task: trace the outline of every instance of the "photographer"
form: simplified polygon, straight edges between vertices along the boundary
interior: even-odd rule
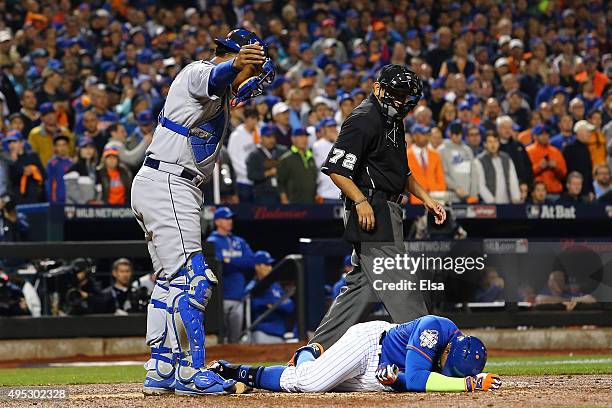
[[[61,268],[65,269],[55,273],[65,273],[69,279],[67,283],[68,288],[65,293],[63,299],[62,308],[66,314],[73,315],[87,314],[96,312],[97,306],[101,293],[98,283],[89,276],[95,270],[92,261],[84,258],[77,258],[69,265]]]
[[[112,272],[113,284],[102,291],[101,295],[100,308],[97,312],[102,313],[111,313],[123,315],[134,311],[132,299],[132,290],[130,290],[130,285],[133,273],[133,264],[126,258],[119,258],[113,263]]]
[[[29,315],[30,313],[22,290],[15,284],[9,281],[9,276],[2,271],[0,271],[0,316],[10,316]]]
[[[5,194],[0,197],[0,241],[9,242],[13,242],[24,241],[28,239],[29,229],[29,225],[24,214],[17,213],[15,200],[9,194]]]

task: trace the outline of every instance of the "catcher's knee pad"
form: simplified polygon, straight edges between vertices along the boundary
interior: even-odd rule
[[[212,293],[212,288],[217,285],[218,281],[214,274],[207,264],[202,253],[198,252],[190,257],[183,272],[187,279],[188,291],[187,289],[189,303],[195,307],[203,311],[205,308],[209,300]]]
[[[204,312],[190,303],[188,294],[184,293],[175,298],[175,313],[173,313],[173,324],[179,347],[179,364],[182,366],[189,366],[198,369],[204,366],[205,354],[205,340],[204,317]]]

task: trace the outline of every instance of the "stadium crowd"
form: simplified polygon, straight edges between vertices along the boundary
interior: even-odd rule
[[[340,191],[318,171],[339,133],[343,119],[368,95],[379,68],[388,63],[406,64],[424,80],[424,98],[404,122],[408,157],[413,174],[427,190],[443,192],[446,201],[493,203],[611,201],[610,168],[612,157],[611,15],[605,1],[527,2],[399,0],[395,1],[301,1],[229,0],[163,3],[148,0],[120,1],[27,0],[23,2],[0,2],[0,112],[3,156],[0,160],[0,194],[9,193],[17,204],[38,202],[128,205],[131,179],[141,164],[155,128],[158,114],[173,78],[189,61],[212,58],[213,38],[221,36],[240,25],[264,37],[278,72],[265,94],[232,113],[232,130],[221,167],[223,202],[294,203],[336,202]]]

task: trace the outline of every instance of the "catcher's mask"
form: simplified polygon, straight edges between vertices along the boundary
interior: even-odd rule
[[[259,43],[264,49],[266,59],[257,75],[255,75],[243,81],[235,91],[231,103],[232,106],[236,106],[240,103],[259,96],[263,93],[264,84],[271,84],[274,79],[275,73],[275,67],[268,55],[268,45],[253,32],[240,28],[232,31],[224,38],[214,40],[218,47],[223,47],[234,53],[238,53],[241,47],[245,45]]]
[[[383,114],[388,120],[401,121],[409,112],[415,108],[422,95],[422,83],[418,75],[404,66],[392,64],[383,67],[377,81],[380,85],[377,97],[381,105]]]

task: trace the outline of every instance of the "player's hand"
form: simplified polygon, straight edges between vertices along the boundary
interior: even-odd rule
[[[424,201],[424,205],[426,209],[430,212],[432,212],[435,218],[435,223],[440,226],[446,219],[446,212],[443,206],[438,202],[430,198],[430,199]]]
[[[466,382],[466,391],[470,392],[481,391],[493,391],[498,389],[501,387],[502,383],[501,379],[498,375],[489,373],[481,373],[475,376],[470,376],[465,378]]]
[[[378,367],[375,373],[375,377],[381,384],[386,385],[391,385],[395,383],[399,374],[399,369],[397,365],[393,364],[383,364]]]
[[[540,163],[539,167],[542,169],[546,169],[547,168],[549,164],[547,160],[545,159],[543,159]]]
[[[260,66],[265,62],[265,54],[264,50],[262,46],[258,44],[247,44],[249,45],[242,46],[240,50],[233,63],[233,67],[238,70],[242,70],[249,65]]]
[[[375,225],[375,219],[373,210],[371,206],[367,200],[366,200],[354,206],[357,212],[359,224],[362,229],[366,231],[370,231],[374,229]]]

